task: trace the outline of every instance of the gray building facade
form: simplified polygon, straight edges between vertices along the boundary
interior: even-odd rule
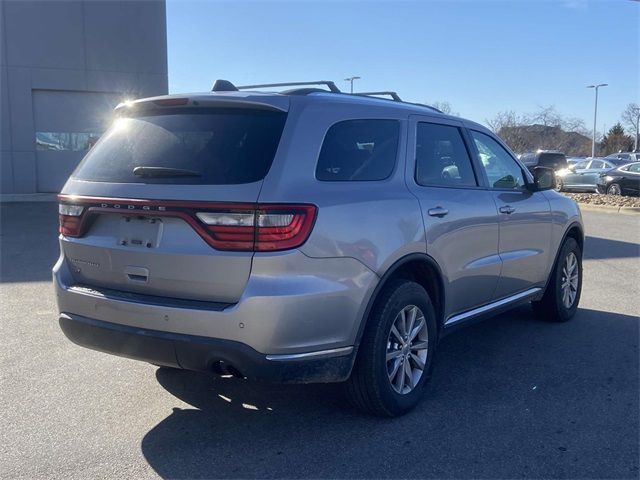
[[[124,99],[164,94],[168,91],[166,20],[165,1],[0,1],[0,102],[1,106],[0,169],[0,194],[25,194],[58,192],[72,170],[109,124],[113,107]]]

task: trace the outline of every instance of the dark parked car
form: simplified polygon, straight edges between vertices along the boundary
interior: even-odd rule
[[[539,150],[535,152],[524,153],[520,156],[520,160],[531,170],[534,168],[539,166],[551,168],[557,171],[568,167],[568,163],[565,154],[559,151],[547,150]]]
[[[620,152],[618,153],[611,154],[603,158],[607,160],[620,160],[625,161],[626,164],[640,161],[640,152]]]
[[[560,170],[556,172],[556,189],[559,191],[586,191],[593,192],[597,191],[597,185],[600,175],[629,163],[623,159],[601,158],[594,158],[588,159]]]
[[[640,195],[640,162],[635,162],[601,174],[597,184],[597,189],[599,193],[606,193],[612,195]]]

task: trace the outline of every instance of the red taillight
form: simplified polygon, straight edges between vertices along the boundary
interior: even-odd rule
[[[95,215],[102,213],[110,213],[124,215],[170,217],[178,217],[185,221],[212,247],[219,250],[246,251],[272,251],[285,250],[300,247],[310,235],[316,217],[317,207],[311,204],[222,204],[214,202],[192,202],[97,198],[60,195],[59,214],[59,232],[63,235],[71,237],[81,237],[85,232]]]
[[[80,236],[81,231],[82,215],[84,212],[84,206],[72,204],[59,204],[59,233],[67,236],[76,237]]]
[[[310,233],[315,219],[316,207],[312,205],[258,205],[255,210],[248,211],[244,209],[226,209],[222,211],[198,212],[195,216],[206,225],[211,237],[211,243],[213,247],[222,250],[238,250],[271,251],[284,250],[298,247],[306,241]]]

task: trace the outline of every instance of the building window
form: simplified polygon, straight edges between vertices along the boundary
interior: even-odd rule
[[[87,151],[93,147],[103,133],[96,132],[36,132],[36,150],[43,151]]]

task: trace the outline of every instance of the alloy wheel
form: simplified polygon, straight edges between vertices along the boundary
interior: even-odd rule
[[[423,312],[416,305],[407,305],[396,315],[387,339],[386,362],[388,377],[392,387],[398,394],[407,394],[414,390],[424,373],[428,350],[428,327]]]
[[[564,307],[568,309],[572,307],[575,301],[577,295],[579,279],[578,261],[574,252],[570,252],[566,257],[563,264],[561,284],[562,300]]]
[[[610,185],[607,191],[608,194],[613,195],[621,195],[621,190],[620,186],[616,184],[611,184],[613,185]]]

